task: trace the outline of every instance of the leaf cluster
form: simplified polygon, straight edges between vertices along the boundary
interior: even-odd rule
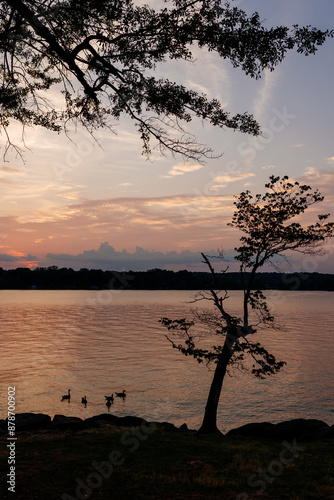
[[[296,181],[291,183],[288,176],[280,177],[270,176],[270,182],[265,185],[268,191],[263,195],[257,194],[254,198],[249,191],[243,192],[237,197],[236,210],[229,225],[242,231],[245,235],[240,238],[241,245],[235,248],[237,254],[236,259],[241,262],[242,270],[249,268],[257,269],[277,255],[281,255],[290,250],[311,254],[316,254],[318,249],[322,246],[324,242],[333,236],[334,222],[326,222],[329,214],[318,215],[318,221],[314,224],[303,227],[300,222],[292,222],[293,219],[301,215],[311,206],[320,203],[324,199],[317,190],[313,191],[309,185],[301,185]]]
[[[149,156],[151,152],[151,140],[162,153],[167,151],[200,161],[213,153],[209,147],[199,144],[184,126],[196,117],[216,126],[258,135],[261,129],[253,116],[246,113],[230,115],[217,99],[209,99],[207,95],[189,89],[178,83],[154,76],[157,65],[172,60],[193,61],[195,47],[215,52],[223,59],[228,59],[234,67],[238,67],[251,77],[259,78],[264,69],[272,69],[284,59],[288,50],[294,49],[305,54],[313,53],[334,32],[318,30],[309,26],[301,28],[297,26],[269,28],[264,27],[257,12],[249,16],[240,9],[218,0],[174,0],[166,3],[166,7],[156,10],[147,5],[135,5],[132,0],[9,0],[0,2],[0,126],[6,131],[11,119],[19,120],[23,125],[39,125],[57,131],[66,128],[68,122],[76,121],[91,129],[111,126],[111,120],[129,116],[137,125],[143,144],[144,153]],[[46,94],[51,88],[64,93],[64,108],[60,109],[46,99]]]
[[[259,342],[253,342],[244,338],[239,338],[234,342],[229,344],[233,353],[228,366],[228,373],[230,374],[231,370],[235,369],[252,374],[257,378],[262,379],[280,371],[286,363],[283,361],[277,361],[274,355],[269,353]],[[226,330],[222,329],[215,332],[222,335],[223,341],[223,345],[214,345],[209,349],[204,349],[197,346],[193,335],[190,335],[189,330],[196,324],[192,321],[187,321],[185,318],[172,320],[165,317],[158,321],[172,333],[182,339],[184,343],[178,343],[166,334],[166,337],[174,349],[176,349],[184,355],[193,357],[199,363],[205,362],[207,366],[212,363],[216,364],[221,357],[226,339]],[[247,356],[252,357],[253,363],[251,368],[247,365],[246,360]]]

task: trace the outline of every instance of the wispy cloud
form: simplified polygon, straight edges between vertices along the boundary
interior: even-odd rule
[[[261,167],[261,169],[266,170],[268,170],[276,168],[276,166],[274,165],[265,165]]]
[[[228,226],[235,208],[233,204],[235,198],[231,195],[181,195],[141,198],[132,198],[128,197],[99,200],[85,200],[54,210],[35,212],[35,220],[31,217],[0,217],[0,243],[6,246],[1,247],[3,267],[42,265],[58,265],[68,267],[95,267],[121,269],[125,261],[117,258],[118,252],[129,258],[134,267],[136,261],[140,268],[159,267],[175,263],[171,259],[172,253],[176,251],[175,262],[184,263],[182,251],[188,250],[198,256],[198,252],[221,248],[226,250],[235,247],[240,236],[238,232]],[[332,187],[334,182],[334,172],[322,172],[310,166],[298,180],[319,188],[320,192],[326,196],[325,202],[315,208],[320,213],[328,213],[333,205]],[[225,183],[242,181],[255,175],[250,173],[237,173],[217,176],[216,181]],[[110,245],[104,246],[99,250],[87,250],[88,254],[82,249],[95,249],[103,241],[110,241]],[[135,245],[143,251],[146,257],[138,260],[139,253]],[[160,260],[156,257],[159,252],[163,254]],[[116,251],[115,261],[110,259]],[[103,257],[102,250],[109,254]]]
[[[309,183],[311,187],[316,188],[324,195],[326,200],[333,200],[334,198],[333,188],[334,184],[334,171],[323,171],[318,168],[313,166],[306,167],[304,174],[300,177],[304,180]]]
[[[209,92],[208,88],[205,86],[190,80],[189,78],[186,82],[187,89],[188,88],[195,90],[197,92],[202,93],[207,95]]]
[[[168,175],[160,176],[163,178],[171,178],[177,176],[182,175],[193,172],[199,170],[203,168],[203,165],[196,163],[185,162],[180,162],[172,167],[168,172]]]
[[[80,252],[84,248],[96,248],[96,243],[107,240],[112,241],[113,245],[131,250],[135,244],[145,248],[166,252],[172,250],[181,251],[188,248],[193,251],[224,247],[234,231],[226,226],[230,219],[234,209],[233,203],[234,199],[231,195],[214,195],[210,196],[196,195],[178,195],[167,197],[135,198],[122,198],[80,202],[61,209],[35,212],[34,216],[0,217],[0,233],[8,235],[7,241],[11,242],[11,249],[17,249],[22,253],[36,254],[40,260],[47,253]],[[11,253],[6,249],[5,253]]]
[[[235,172],[231,173],[218,176],[213,179],[213,184],[211,188],[210,187],[210,191],[214,192],[226,187],[228,184],[239,181],[255,176],[255,174],[254,173],[246,172]]]
[[[13,182],[11,180],[4,178],[0,178],[0,184],[7,186],[7,187],[13,185]]]
[[[334,183],[334,171],[323,171],[310,165],[305,171],[303,175],[295,179],[300,182],[309,185],[314,189],[318,189],[320,193],[324,196],[324,200],[319,204],[317,204],[309,208],[304,218],[305,220],[311,216],[314,221],[315,214],[330,213],[331,215],[329,220],[334,222],[334,193],[333,189]],[[332,245],[334,251],[333,242],[326,245],[327,249]]]
[[[23,172],[20,170],[12,166],[0,166],[0,172],[7,174],[13,175],[22,175]]]
[[[276,83],[278,77],[279,69],[276,69],[274,73],[268,70],[264,70],[263,83],[253,103],[254,116],[260,123],[265,121],[264,116],[266,112],[268,106],[271,101],[272,94],[272,90]]]

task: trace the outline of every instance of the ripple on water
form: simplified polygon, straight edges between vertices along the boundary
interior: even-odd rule
[[[200,424],[212,376],[206,367],[178,353],[165,338],[166,331],[158,321],[163,315],[175,318],[190,317],[193,304],[185,303],[192,298],[193,292],[160,291],[124,291],[113,294],[110,303],[99,304],[97,291],[0,291],[0,301],[2,352],[0,379],[2,386],[15,385],[17,393],[17,412],[40,412],[52,415],[59,413],[84,418],[107,411],[104,396],[126,389],[128,395],[124,401],[116,398],[110,411],[118,415],[135,414],[149,419],[167,420],[179,425],[185,422],[195,429]],[[240,373],[225,380],[219,409],[219,426],[225,430],[250,421],[270,420],[274,422],[297,417],[320,418],[333,425],[332,395],[334,391],[333,355],[332,351],[334,315],[331,292],[285,292],[286,301],[274,304],[277,317],[285,323],[286,329],[273,332],[265,332],[258,338],[268,350],[288,363],[280,375],[261,381]],[[241,292],[231,292],[231,307],[236,310],[241,300]],[[6,413],[6,400],[2,391],[0,409],[2,419]],[[60,400],[69,387],[72,395],[70,403]],[[86,409],[80,402],[85,394],[88,401]]]

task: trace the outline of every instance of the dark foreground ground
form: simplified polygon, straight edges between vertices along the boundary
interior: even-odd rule
[[[334,499],[334,438],[330,437],[302,442],[291,439],[281,441],[242,436],[203,436],[195,432],[172,429],[167,426],[150,426],[146,423],[139,426],[126,427],[106,424],[98,428],[78,429],[47,429],[17,432],[15,448],[15,493],[9,491],[5,476],[9,473],[7,435],[0,437],[1,499],[30,500],[66,500],[81,499],[102,500],[143,499],[147,500],[252,499],[302,500],[307,499]]]

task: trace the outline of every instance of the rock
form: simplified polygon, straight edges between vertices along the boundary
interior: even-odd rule
[[[293,419],[295,420],[285,421],[277,424],[273,424],[268,422],[256,423],[251,423],[232,430],[227,433],[227,435],[235,435],[259,438],[265,438],[282,441],[286,440],[290,441],[294,439],[298,441],[302,441],[320,438],[330,436],[334,431],[323,421],[315,419]]]
[[[84,420],[84,424],[89,427],[102,427],[106,425],[110,425],[126,427],[140,427],[142,424],[155,426],[160,426],[161,424],[154,422],[148,422],[144,419],[136,416],[130,416],[118,417],[109,413],[105,413],[107,414],[102,414],[91,417]],[[166,424],[174,428],[176,427],[172,424]]]
[[[289,441],[295,439],[298,441],[302,441],[315,439],[323,437],[326,433],[329,428],[328,424],[320,420],[314,419],[293,419],[293,420],[281,422],[270,428],[269,432],[269,436],[273,439],[282,441],[287,440]]]
[[[176,431],[180,430],[173,424],[168,422],[160,422],[152,421],[148,423],[148,424],[153,427],[168,431]]]
[[[60,415],[55,415],[52,421],[52,427],[62,429],[82,429],[84,426],[84,422],[81,418],[68,416]]]
[[[258,438],[268,437],[268,434],[275,425],[269,422],[262,422],[260,423],[252,423],[246,424],[242,426],[231,430],[227,432],[226,436],[242,436]]]
[[[143,419],[139,417],[133,416],[126,416],[124,417],[119,417],[119,419],[120,423],[118,425],[129,427],[134,427],[141,426],[144,422],[144,424],[147,423],[146,420]]]
[[[327,438],[334,438],[334,425],[333,425],[329,427],[325,430],[325,432],[324,437]]]
[[[188,431],[188,427],[186,423],[185,423],[180,426],[180,430],[184,432]]]
[[[51,422],[51,417],[45,414],[23,413],[20,414],[16,414],[15,419],[15,427],[17,431],[26,430],[33,430],[43,428],[45,428],[49,426]],[[7,426],[7,419],[6,424]]]
[[[114,415],[107,413],[106,414],[102,414],[91,417],[84,420],[84,424],[89,427],[102,427],[106,425],[106,424],[113,425],[121,425],[119,422],[120,418]]]
[[[84,421],[88,426],[93,427],[98,427],[105,426],[106,424],[118,426],[131,427],[137,427],[147,423],[146,420],[136,416],[132,416],[118,417],[114,415],[107,413],[109,414],[102,414],[89,418]]]

